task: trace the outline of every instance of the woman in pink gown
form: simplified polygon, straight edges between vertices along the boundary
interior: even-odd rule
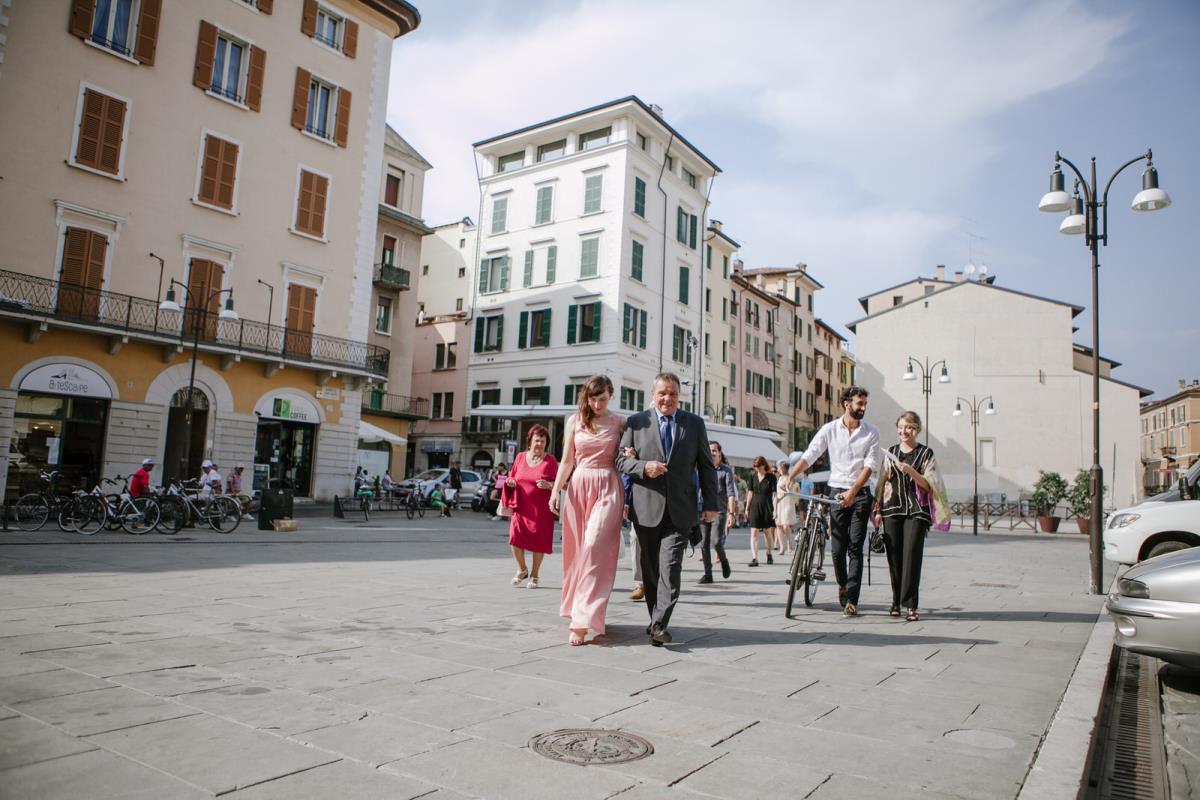
[[[545,554],[551,553],[556,518],[548,505],[551,489],[558,470],[557,460],[547,450],[550,436],[549,431],[541,425],[534,425],[528,432],[526,438],[527,449],[515,456],[512,469],[503,485],[501,501],[503,506],[512,510],[509,543],[518,568],[511,582],[516,587],[528,579],[527,588],[532,589],[538,588],[540,567]],[[525,551],[532,552],[532,572],[526,566]]]
[[[562,509],[563,543],[563,587],[560,614],[570,620],[570,645],[584,645],[588,631],[605,634],[605,613],[616,575],[623,510],[623,489],[614,464],[623,426],[621,419],[607,412],[614,386],[605,375],[590,377],[579,393],[579,411],[568,420],[564,440],[564,458],[548,503],[551,511],[558,514],[560,491],[565,484],[568,491]]]

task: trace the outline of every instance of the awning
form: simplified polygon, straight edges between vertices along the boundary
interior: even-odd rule
[[[578,410],[575,405],[509,405],[491,404],[469,409],[468,413],[473,416],[514,419],[525,418],[560,418],[565,419]]]
[[[373,443],[382,441],[397,445],[407,445],[407,440],[403,437],[399,436],[379,427],[360,419],[358,427],[358,437],[360,442]]]
[[[732,466],[751,467],[754,459],[761,455],[773,466],[779,461],[788,458],[776,443],[783,438],[775,431],[741,428],[708,422],[707,427],[709,440],[719,442],[726,458]]]

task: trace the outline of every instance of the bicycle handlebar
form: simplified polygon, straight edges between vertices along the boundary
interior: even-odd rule
[[[832,506],[838,506],[841,504],[838,501],[831,498],[807,494],[799,492],[783,492],[782,494],[786,496],[794,496],[804,500]]]

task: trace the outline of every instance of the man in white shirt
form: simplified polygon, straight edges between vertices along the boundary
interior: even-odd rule
[[[204,459],[201,466],[202,470],[202,474],[199,479],[199,487],[202,494],[206,495],[219,494],[221,490],[222,478],[214,463],[208,459]]]
[[[838,501],[839,506],[832,511],[832,553],[840,603],[846,616],[856,616],[862,577],[862,555],[871,505],[871,496],[867,484],[872,474],[880,470],[879,431],[872,425],[863,421],[868,402],[868,391],[852,385],[842,392],[840,399],[844,412],[842,416],[824,425],[816,434],[801,458],[791,469],[790,475],[793,480],[828,450],[830,463],[829,495]]]

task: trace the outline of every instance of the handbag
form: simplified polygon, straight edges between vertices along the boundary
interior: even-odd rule
[[[885,552],[885,539],[883,534],[879,527],[875,527],[870,534],[869,543],[869,547],[870,551],[877,554],[881,554]]]
[[[509,506],[503,504],[499,507],[498,514],[503,518],[511,518],[513,515],[513,508]]]

